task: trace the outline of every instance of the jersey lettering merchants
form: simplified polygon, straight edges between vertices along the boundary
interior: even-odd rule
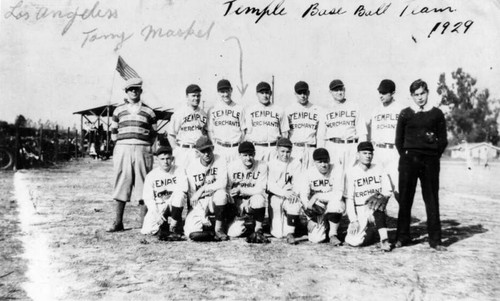
[[[386,107],[382,106],[382,104],[372,116],[370,121],[371,135],[371,140],[377,143],[388,143],[395,144],[395,134],[397,122],[402,108],[397,102],[394,102]]]
[[[215,191],[221,189],[225,189],[227,185],[227,175],[226,162],[216,155],[214,155],[214,159],[210,165],[206,166],[203,165],[198,158],[190,164],[188,166],[186,169],[186,175],[188,179],[189,185],[189,194],[192,195],[202,186],[206,186],[206,191]]]
[[[228,167],[228,190],[233,188],[238,187],[244,189],[248,187],[251,195],[263,193],[266,187],[267,179],[267,166],[264,162],[256,160],[252,168],[247,168],[239,159],[230,163]]]
[[[151,204],[157,201],[157,199],[166,193],[170,194],[177,191],[186,193],[188,189],[188,185],[184,170],[177,166],[173,166],[171,170],[167,172],[158,167],[152,170],[145,178],[143,194],[144,200],[146,204]]]
[[[318,106],[309,103],[305,106],[296,103],[287,110],[287,114],[289,122],[290,130],[290,140],[294,143],[301,143],[316,144],[316,135],[319,123],[319,115],[320,115]]]
[[[256,142],[274,142],[285,132],[289,130],[288,118],[286,118],[284,112],[273,104],[265,106],[260,103],[251,107],[246,110],[246,118],[248,131],[246,137],[249,141]]]
[[[208,112],[208,125],[207,123],[208,130],[212,132],[212,136],[213,138],[226,143],[236,143],[240,142],[243,133],[246,127],[244,112],[243,107],[237,104],[233,103],[229,105],[221,101],[212,107]]]
[[[391,191],[389,180],[386,173],[379,165],[371,164],[370,168],[365,171],[358,165],[355,166],[346,172],[346,184],[344,194],[345,198],[354,199],[355,206],[362,206],[370,196],[377,192],[378,192],[385,196],[390,195]]]
[[[192,107],[185,106],[177,111],[173,114],[169,123],[168,133],[176,137],[176,139],[179,143],[194,144],[197,140],[200,137],[206,133],[206,129],[207,117],[206,113],[200,108],[193,110]]]

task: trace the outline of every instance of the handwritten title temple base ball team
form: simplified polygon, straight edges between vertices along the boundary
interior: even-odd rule
[[[335,247],[344,244],[357,247],[376,243],[385,252],[412,244],[410,221],[417,180],[420,180],[428,221],[429,246],[439,252],[447,249],[442,245],[439,206],[439,160],[447,145],[446,124],[442,111],[428,103],[429,89],[425,81],[418,79],[410,85],[409,92],[415,103],[405,108],[393,97],[397,86],[391,79],[383,79],[376,88],[380,94],[378,107],[368,116],[362,116],[358,104],[346,97],[348,90],[341,79],[333,79],[328,86],[331,100],[328,106],[320,107],[308,98],[311,93],[308,82],[299,81],[292,88],[297,99],[284,110],[273,102],[273,86],[264,81],[255,85],[255,103],[244,107],[233,100],[233,88],[230,80],[222,79],[216,84],[219,100],[206,111],[200,106],[202,88],[194,83],[185,88],[186,103],[174,111],[165,133],[157,134],[155,113],[142,98],[142,78],[132,77],[127,80],[124,89],[127,99],[112,114],[112,138],[115,143],[113,158],[115,177],[113,197],[115,204],[115,219],[109,232],[122,231],[126,204],[132,201],[140,203],[143,218],[141,234],[158,236],[161,241],[226,241],[244,236],[248,243],[270,243],[270,236],[284,240],[291,245],[298,244],[299,228],[305,225],[308,241],[315,243],[328,243]],[[389,240],[386,218],[386,206],[390,199],[399,205],[396,236],[393,242]],[[348,221],[346,236],[338,230],[343,218]],[[153,156],[157,161],[154,169]]]

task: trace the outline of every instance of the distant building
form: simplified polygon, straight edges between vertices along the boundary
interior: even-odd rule
[[[450,154],[451,158],[471,159],[482,160],[489,160],[498,158],[500,153],[500,147],[493,146],[491,143],[482,142],[480,143],[464,143],[453,146],[448,148],[447,151]]]

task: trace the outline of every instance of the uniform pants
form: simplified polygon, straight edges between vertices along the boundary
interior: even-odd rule
[[[374,156],[373,162],[380,164],[388,174],[390,178],[392,191],[395,192],[399,191],[399,175],[398,170],[399,154],[396,148],[387,148],[375,147]]]
[[[291,157],[296,158],[294,159],[300,160],[301,164],[301,168],[303,172],[304,171],[308,170],[310,166],[312,166],[314,161],[312,155],[315,149],[314,147],[304,146],[298,146],[294,145],[292,148]]]
[[[114,186],[113,199],[121,201],[128,202],[132,199],[135,200],[142,200],[144,180],[148,172],[151,171],[153,164],[153,156],[151,150],[151,146],[147,145],[137,145],[117,144],[114,149],[113,154],[113,160],[115,180]]]
[[[219,145],[220,144],[215,143],[214,146],[214,153],[218,155],[222,158],[226,160],[227,164],[239,158],[238,146],[231,147],[227,147]]]
[[[271,227],[270,232],[274,237],[281,238],[286,236],[286,235],[294,232],[294,229],[289,226],[287,222],[287,215],[298,216],[302,207],[302,205],[299,200],[295,203],[291,203],[289,200],[279,196],[273,195],[270,198],[269,219],[270,217]]]
[[[154,234],[158,232],[160,227],[161,223],[157,223],[160,217],[156,214],[158,213],[162,216],[171,216],[172,206],[177,207],[183,208],[186,201],[185,193],[181,192],[174,192],[168,200],[161,200],[161,198],[153,205],[157,208],[148,208],[148,212],[146,214],[141,231],[142,234]]]
[[[173,155],[175,159],[175,163],[173,163],[183,169],[185,169],[187,166],[191,161],[196,159],[196,153],[195,149],[191,148],[185,148],[178,146],[180,147],[176,147],[173,151]]]
[[[440,160],[438,156],[427,155],[407,151],[399,158],[399,190],[400,194],[398,220],[397,225],[397,239],[405,243],[411,240],[410,232],[411,214],[411,210],[413,203],[418,178],[421,182],[422,194],[425,203],[427,218],[427,228],[429,236],[429,245],[434,246],[441,244],[441,228],[439,208],[439,196],[438,198],[439,185]]]
[[[356,161],[357,143],[337,143],[330,141],[326,141],[325,146],[329,153],[330,157],[330,162],[337,166],[342,166],[342,170],[344,171],[354,165]]]
[[[255,160],[263,161],[267,163],[272,158],[276,157],[276,147],[274,146],[265,146],[255,145],[255,149],[256,151],[255,156]]]

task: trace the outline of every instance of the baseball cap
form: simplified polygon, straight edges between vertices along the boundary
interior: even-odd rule
[[[201,151],[208,148],[213,147],[213,145],[209,138],[205,136],[201,136],[196,142],[194,146],[195,149],[199,151]]]
[[[228,89],[231,89],[232,87],[230,81],[226,79],[223,79],[219,81],[217,85],[217,91]]]
[[[296,93],[305,92],[307,92],[309,89],[309,87],[307,83],[303,81],[300,81],[296,83],[294,89]]]
[[[245,141],[241,143],[238,148],[238,152],[241,154],[242,153],[247,153],[245,154],[251,153],[255,153],[255,149],[254,145],[250,142],[249,141]]]
[[[384,94],[395,92],[396,87],[394,82],[393,81],[388,79],[385,79],[381,81],[378,88],[379,93]]]
[[[127,90],[128,88],[135,87],[142,87],[143,82],[141,78],[131,78],[127,80],[126,81],[124,86],[124,90]]]
[[[163,154],[167,154],[172,155],[172,148],[169,146],[161,146],[156,150],[155,155],[157,156]]]
[[[201,92],[201,88],[197,85],[196,84],[192,84],[188,86],[187,86],[186,90],[186,94],[194,93],[198,93]]]
[[[278,139],[277,143],[277,147],[283,147],[292,148],[293,144],[292,143],[288,138],[283,137],[279,139]]]
[[[330,157],[328,151],[324,148],[317,148],[313,153],[313,160],[315,161],[330,160]]]
[[[256,92],[271,91],[271,86],[266,82],[259,82],[261,83],[257,84],[256,88]]]
[[[334,90],[335,88],[344,87],[344,83],[339,79],[335,79],[331,81],[329,87],[330,90]]]
[[[357,151],[366,151],[364,150],[373,151],[374,149],[373,144],[371,142],[365,141],[364,142],[360,142],[357,147]]]

